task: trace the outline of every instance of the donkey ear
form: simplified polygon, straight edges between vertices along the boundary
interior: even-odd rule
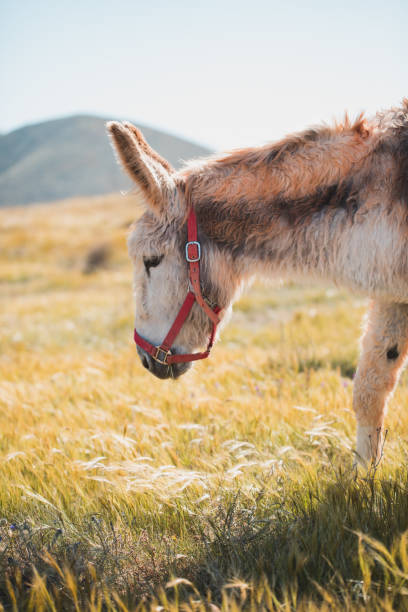
[[[168,162],[152,149],[145,140],[141,132],[136,127],[129,123],[109,122],[107,128],[112,140],[113,145],[124,168],[129,175],[136,183],[141,190],[148,205],[157,213],[162,214],[167,206],[169,194],[174,184],[172,176],[174,171]]]

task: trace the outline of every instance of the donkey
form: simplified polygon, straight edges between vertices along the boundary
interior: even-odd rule
[[[213,337],[203,353],[192,352],[205,344],[220,320],[225,321],[239,288],[254,275],[326,279],[372,298],[362,342],[362,351],[354,382],[353,405],[357,421],[357,457],[360,463],[378,462],[381,452],[386,404],[395,386],[408,350],[408,99],[404,99],[401,107],[382,112],[368,121],[361,115],[352,123],[348,118],[332,127],[324,125],[289,136],[278,142],[259,147],[243,149],[190,162],[177,172],[149,146],[138,129],[129,123],[109,122],[107,127],[120,162],[136,184],[145,202],[146,211],[133,227],[128,240],[129,253],[134,265],[137,349],[143,365],[158,378],[178,377],[190,367],[192,361],[208,356]]]

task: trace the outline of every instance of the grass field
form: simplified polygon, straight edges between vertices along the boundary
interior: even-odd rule
[[[0,600],[5,610],[286,610],[408,610],[408,536],[407,415],[408,379],[404,374],[389,409],[385,458],[376,473],[356,475],[352,468],[355,424],[351,407],[352,387],[365,300],[334,288],[285,284],[280,287],[253,286],[234,307],[234,315],[211,356],[178,381],[158,381],[141,367],[132,340],[133,317],[131,266],[126,254],[125,231],[138,212],[134,199],[111,197],[0,210]],[[99,259],[92,272],[90,251],[97,246],[104,254]]]

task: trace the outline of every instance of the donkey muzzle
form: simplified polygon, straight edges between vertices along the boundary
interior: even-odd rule
[[[137,350],[143,366],[144,367],[155,376],[160,379],[166,379],[170,378],[177,379],[191,367],[191,362],[174,363],[170,365],[165,363],[161,363],[139,346],[138,345]]]

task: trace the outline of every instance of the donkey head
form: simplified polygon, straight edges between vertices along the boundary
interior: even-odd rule
[[[134,287],[136,311],[135,324],[138,334],[152,344],[159,346],[170,329],[188,290],[188,268],[183,250],[187,239],[185,222],[187,209],[183,193],[183,183],[170,164],[151,149],[138,129],[129,123],[110,122],[107,126],[120,161],[138,188],[147,209],[133,227],[128,239],[129,253],[134,265]],[[172,353],[191,353],[206,344],[211,328],[209,320],[198,306],[194,305],[173,346]],[[190,367],[191,363],[175,363],[170,366],[160,363],[138,345],[138,352],[144,367],[160,378],[178,377]]]

